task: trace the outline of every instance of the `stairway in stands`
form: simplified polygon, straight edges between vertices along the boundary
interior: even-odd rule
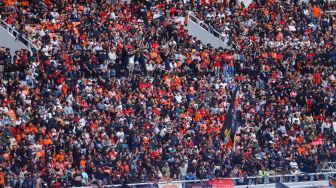
[[[229,48],[228,43],[227,45],[228,39],[226,37],[217,31],[212,27],[196,17],[192,12],[188,12],[188,22],[187,24],[188,34],[192,36],[197,38],[199,40],[204,44],[210,44],[212,47],[217,48],[222,48],[226,49]]]
[[[32,51],[37,50],[37,47],[30,41],[24,37],[20,36],[20,33],[14,29],[14,28],[7,24],[4,20],[0,19],[0,46],[3,46],[7,48],[10,48],[11,52],[11,55],[14,56],[16,50],[27,49],[32,53]]]

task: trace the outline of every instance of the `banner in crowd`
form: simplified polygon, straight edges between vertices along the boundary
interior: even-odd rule
[[[164,184],[159,184],[159,188],[182,188],[182,184],[180,183],[168,183]]]
[[[232,179],[211,179],[209,182],[210,185],[214,188],[234,188],[234,184]]]
[[[232,133],[235,133],[234,123],[236,111],[235,107],[237,96],[237,92],[239,95],[239,88],[237,87],[234,91],[232,96],[236,96],[231,98],[229,104],[230,102],[228,113],[226,118],[224,122],[224,124],[222,130],[222,134],[223,138],[224,138],[228,141],[232,141],[234,138],[234,134]]]
[[[189,182],[185,184],[185,188],[211,188],[211,184],[210,186],[209,182]]]

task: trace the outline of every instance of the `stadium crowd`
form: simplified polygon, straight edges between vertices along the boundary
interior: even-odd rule
[[[7,50],[1,51],[0,60],[7,62],[3,78],[0,82],[0,186],[16,187],[75,186],[123,184],[138,182],[150,182],[185,179],[189,180],[222,177],[268,176],[275,174],[295,174],[315,172],[320,162],[336,160],[335,70],[336,66],[335,32],[336,26],[335,18],[325,12],[336,5],[322,1],[313,1],[303,4],[295,0],[278,1],[270,0],[255,0],[247,8],[233,0],[215,3],[211,1],[131,1],[130,5],[123,3],[110,4],[104,0],[33,1],[21,0],[7,0],[0,5],[1,18],[40,48],[32,53],[26,50],[17,51],[11,58]],[[215,49],[188,35],[186,28],[187,11],[193,11],[197,16],[229,37],[231,49]],[[233,141],[223,130],[228,127],[235,133]]]

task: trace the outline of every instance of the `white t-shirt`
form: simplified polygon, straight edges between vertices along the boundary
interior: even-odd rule
[[[176,101],[179,103],[183,102],[182,101],[182,96],[179,94],[175,96]]]
[[[124,136],[124,132],[118,131],[116,134],[116,135],[120,141],[121,142],[123,142]]]
[[[133,64],[134,66],[135,61],[134,63],[135,56],[134,55],[130,57],[129,58],[129,64]]]

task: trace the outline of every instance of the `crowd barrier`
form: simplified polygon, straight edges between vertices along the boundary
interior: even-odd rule
[[[318,182],[328,182],[330,178],[336,175],[336,172],[320,173],[293,174],[282,175],[260,176],[250,177],[224,178],[213,179],[193,180],[168,181],[162,182],[137,183],[124,185],[119,184],[113,185],[102,185],[98,187],[110,188],[119,187],[142,188],[204,188],[215,187],[213,188],[222,187],[230,188],[233,187],[244,187],[268,185],[275,185],[275,183],[293,183],[291,184],[300,183],[315,184]],[[85,187],[78,187],[81,188],[93,188],[99,186],[87,186]]]

